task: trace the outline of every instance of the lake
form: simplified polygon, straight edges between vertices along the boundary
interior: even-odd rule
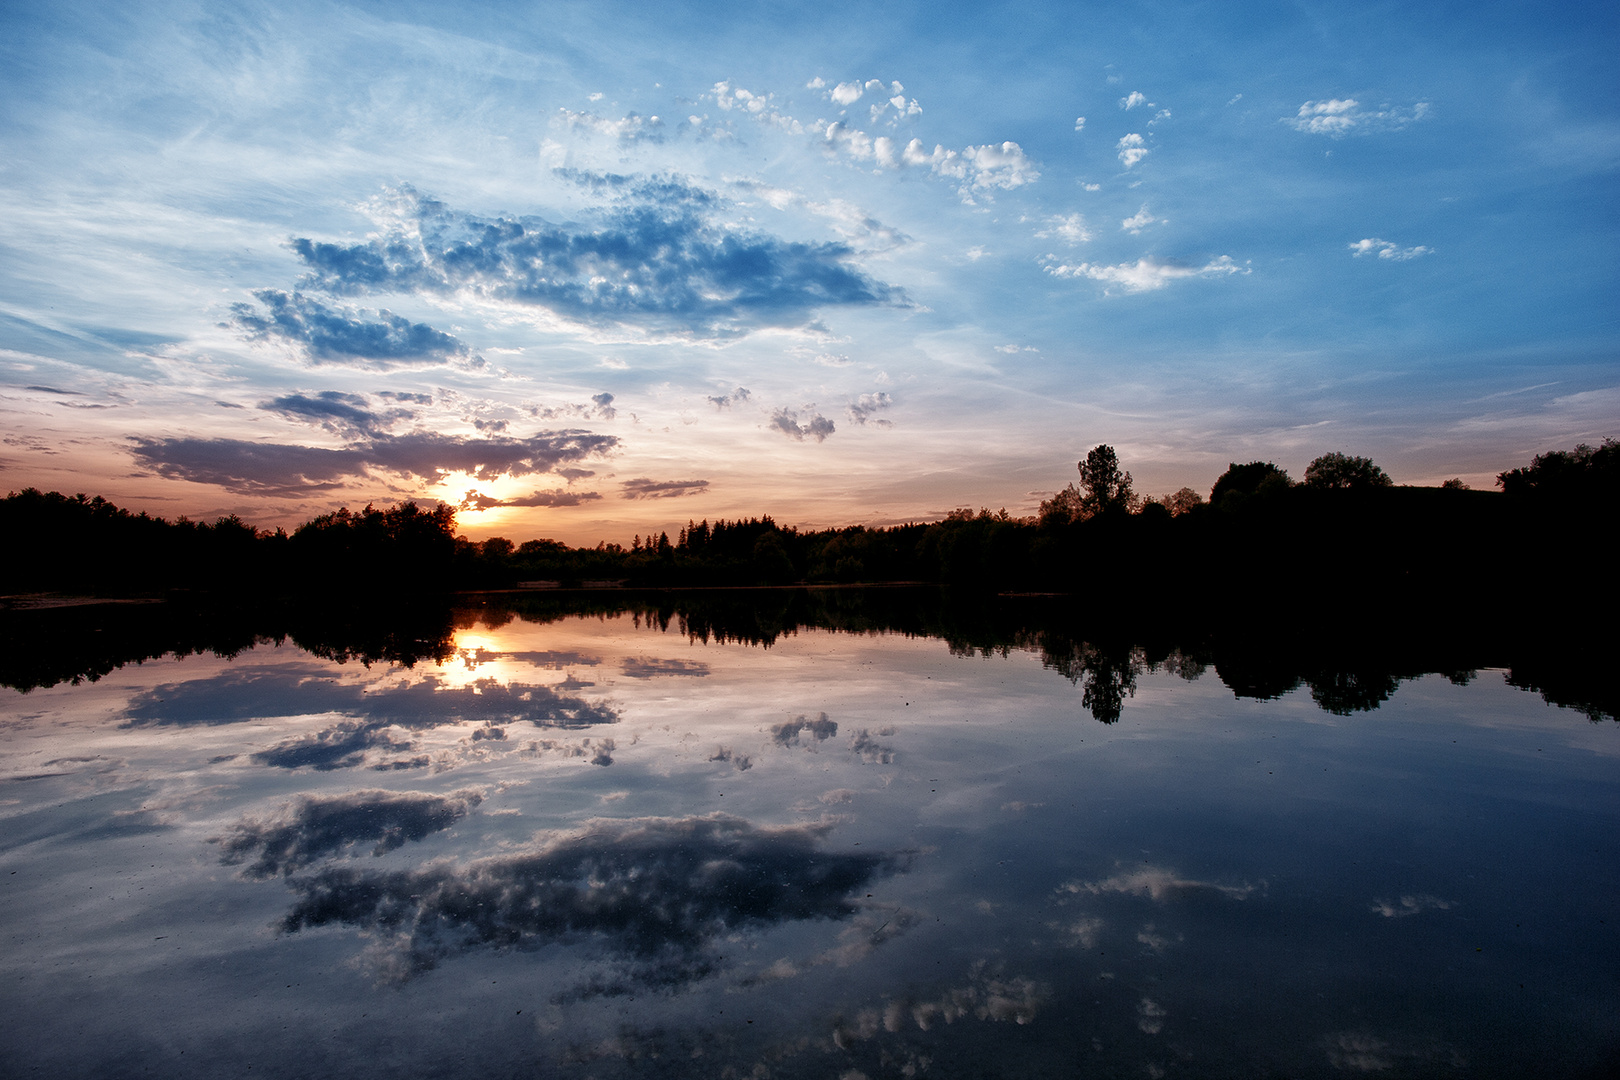
[[[1262,640],[1147,630],[1087,635],[1053,614],[1071,600],[1027,598],[954,606],[931,591],[755,590],[714,597],[488,596],[363,633],[221,631],[228,644],[128,644],[164,619],[145,609],[100,610],[12,635],[52,642],[0,691],[2,1070],[8,1075],[754,1077],[1603,1076],[1620,1066],[1620,739],[1605,671],[1563,670],[1546,653],[1524,662],[1481,642],[1382,643],[1377,633],[1315,644],[1289,626]]]

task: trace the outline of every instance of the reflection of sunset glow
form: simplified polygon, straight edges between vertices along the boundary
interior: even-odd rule
[[[440,679],[445,686],[459,688],[483,680],[494,679],[504,684],[532,676],[532,666],[511,659],[505,655],[513,651],[513,644],[482,627],[456,632],[454,640],[455,655],[440,668]]]
[[[0,954],[14,1024],[0,1030],[0,1056],[50,1074],[173,1073],[180,1049],[213,1072],[247,1072],[237,1018],[265,1008],[266,971],[298,975],[294,1001],[362,1040],[315,1038],[274,1011],[249,1052],[290,1076],[373,1072],[375,1045],[396,1045],[439,1073],[463,1072],[468,1038],[503,1049],[541,1001],[562,1051],[613,1030],[655,1048],[679,1022],[706,1057],[671,1064],[670,1080],[748,1072],[777,1047],[793,1046],[797,1072],[844,1075],[854,1063],[953,1053],[1027,1062],[1032,1076],[1072,1069],[1078,1030],[1104,1071],[1151,1075],[1165,1036],[1236,1075],[1292,1044],[1303,1074],[1327,1052],[1428,1075],[1435,1064],[1526,1050],[1501,1073],[1533,1076],[1542,1057],[1607,1051],[1597,1013],[1619,950],[1607,930],[1525,937],[1507,921],[1536,906],[1564,920],[1612,895],[1620,878],[1590,852],[1614,824],[1613,724],[1546,706],[1503,678],[1417,673],[1471,656],[1453,649],[1384,654],[1402,685],[1352,699],[1329,653],[1081,644],[1054,631],[1002,652],[958,645],[1009,640],[1008,622],[947,608],[953,639],[898,632],[915,614],[886,594],[835,595],[847,634],[758,603],[771,595],[678,596],[673,612],[632,597],[488,594],[414,625],[381,611],[394,651],[381,656],[372,623],[332,627],[320,655],[289,642],[125,666],[92,682],[0,691],[0,816],[9,830],[7,912],[31,927],[27,947]],[[1311,1000],[1238,1002],[1207,1028],[1188,1017],[1239,961],[1258,983],[1297,980],[1301,945],[1314,950]],[[1434,992],[1413,1000],[1405,973],[1430,961],[1436,944],[1492,962],[1455,973],[1429,962]],[[499,992],[512,1009],[470,1009],[453,1031],[405,1021],[440,1000],[492,1001]],[[1394,1002],[1366,1026],[1324,1036],[1322,1016],[1365,1016],[1377,1001]],[[162,1032],[175,1014],[187,1018],[178,1047],[129,1035],[135,1025]],[[1309,678],[1311,693],[1241,698],[1235,692]],[[1410,822],[1442,824],[1413,871]],[[1565,1019],[1569,980],[1593,990],[1594,1007]],[[213,1012],[195,1010],[197,970],[209,970]],[[595,1059],[556,1069],[557,1080],[586,1080]],[[532,1069],[532,1042],[495,1070]],[[97,951],[99,989],[85,996],[86,958]],[[1329,849],[1297,842],[1305,834],[1344,838]],[[1491,866],[1491,889],[1467,884],[1479,865]],[[64,1044],[47,1036],[72,1027],[91,1036]],[[1450,1034],[1439,1051],[1409,1030]],[[1457,1018],[1488,1006],[1492,1028]],[[741,990],[751,1016],[731,1020]]]

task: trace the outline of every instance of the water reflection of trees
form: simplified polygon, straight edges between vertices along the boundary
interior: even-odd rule
[[[325,606],[306,605],[233,607],[172,601],[167,603],[113,603],[0,613],[0,684],[25,691],[66,683],[94,682],[120,667],[162,657],[207,654],[231,658],[259,644],[291,643],[336,663],[393,664],[409,667],[421,661],[445,661],[455,653],[453,609],[444,604]]]
[[[477,595],[391,606],[217,608],[171,603],[0,612],[0,683],[22,690],[101,677],[118,666],[160,656],[208,652],[230,657],[258,643],[288,641],[335,662],[411,664],[450,658],[457,629],[627,616],[636,627],[697,642],[767,647],[804,629],[938,639],[955,655],[1005,656],[1029,652],[1081,689],[1081,705],[1105,724],[1120,720],[1144,673],[1166,672],[1194,680],[1210,670],[1238,697],[1269,701],[1305,688],[1318,707],[1340,716],[1378,709],[1406,681],[1432,672],[1465,684],[1479,668],[1509,668],[1508,683],[1597,719],[1620,719],[1620,702],[1601,635],[1551,636],[1505,618],[1499,626],[1471,615],[1447,621],[1431,612],[1405,612],[1388,607],[1364,612],[1289,610],[1241,619],[1172,609],[1086,608],[1071,597],[999,597],[931,587],[542,591]]]

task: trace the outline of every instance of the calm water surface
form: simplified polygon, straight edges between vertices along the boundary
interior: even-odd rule
[[[935,1077],[1608,1075],[1620,1046],[1620,724],[1549,704],[1490,670],[1406,678],[1383,700],[1327,712],[1320,687],[1243,698],[1194,657],[1130,655],[1114,675],[1117,723],[1095,673],[1072,681],[1029,649],[966,655],[934,637],[803,629],[763,645],[700,639],[630,613],[538,620],[462,616],[444,662],[340,664],[287,643],[124,666],[96,681],[0,693],[1,1071],[8,1075]]]

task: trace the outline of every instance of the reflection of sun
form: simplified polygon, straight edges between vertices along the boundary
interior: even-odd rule
[[[504,683],[509,682],[527,666],[515,662],[503,655],[511,651],[510,644],[501,642],[486,630],[480,629],[457,631],[454,640],[455,654],[441,666],[439,676],[441,683],[448,687],[458,687],[493,678]]]
[[[454,639],[454,647],[458,653],[468,652],[475,653],[481,650],[488,651],[495,651],[501,647],[487,633],[481,630],[456,631]]]

